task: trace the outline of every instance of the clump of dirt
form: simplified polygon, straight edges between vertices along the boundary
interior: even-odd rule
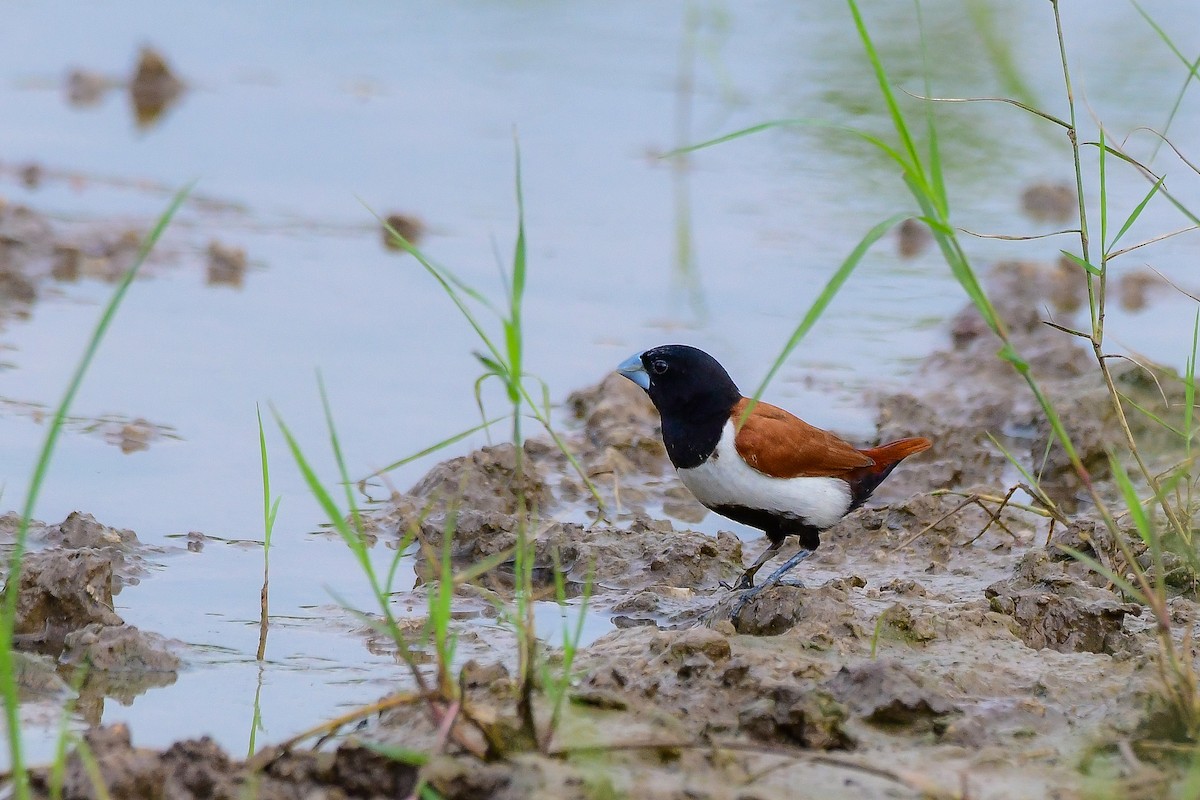
[[[1131,637],[1122,630],[1126,614],[1140,615],[1142,608],[1135,604],[1122,602],[1111,592],[1094,586],[1068,574],[1064,562],[1054,560],[1046,550],[1031,550],[1023,555],[1015,568],[1013,577],[991,585],[985,591],[993,609],[1011,616],[1018,622],[1024,642],[1033,649],[1051,648],[1061,652],[1126,653],[1132,645]]]
[[[910,217],[902,221],[896,229],[896,237],[897,251],[903,258],[911,259],[925,252],[933,241],[933,237],[927,225],[914,218]]]
[[[110,90],[127,87],[136,122],[142,128],[151,127],[165,112],[176,104],[187,88],[186,83],[177,76],[164,54],[155,48],[146,46],[140,49],[132,74],[127,77],[107,75],[91,70],[77,67],[70,70],[65,80],[65,94],[69,103],[76,108],[88,108],[99,104]]]
[[[167,641],[157,634],[139,631],[136,627],[127,625],[109,626],[92,623],[66,635],[61,663],[75,665],[87,665],[92,669],[111,673],[124,672],[174,672],[180,668],[181,660],[170,650]]]
[[[1075,188],[1068,183],[1036,183],[1029,186],[1021,195],[1021,206],[1023,211],[1034,220],[1060,223],[1068,221],[1079,209]]]
[[[582,424],[582,435],[586,443],[582,453],[593,474],[612,473],[623,476],[635,472],[658,474],[669,464],[661,436],[661,428],[657,412],[645,392],[628,380],[614,373],[605,378],[593,388],[572,393],[566,400],[573,417]]]
[[[163,751],[132,747],[129,730],[121,724],[89,730],[84,737],[109,796],[155,800],[179,800],[209,798],[213,800],[236,800],[250,795],[268,800],[292,800],[297,797],[360,798],[393,798],[406,796],[416,787],[416,768],[355,743],[345,743],[331,753],[285,752],[258,770],[247,769],[207,738],[179,742]],[[65,800],[92,800],[96,795],[91,773],[77,752],[68,757],[60,795]],[[52,797],[50,769],[37,769],[31,773],[31,788],[34,797]]]
[[[519,501],[523,499],[525,510],[544,515],[553,509],[553,496],[540,463],[534,456],[536,445],[527,443],[524,448],[521,478],[517,476],[516,451],[511,443],[482,448],[462,457],[451,459],[436,466],[418,482],[398,504],[405,504],[413,511],[426,514],[426,519],[443,526],[449,509],[508,515],[517,514]]]
[[[141,544],[133,531],[105,526],[89,514],[74,512],[56,526],[33,521],[29,528],[29,543],[47,548],[24,554],[18,585],[7,581],[3,591],[17,590],[14,643],[18,648],[47,656],[62,668],[86,667],[87,677],[78,706],[83,714],[106,695],[131,698],[152,686],[173,683],[182,662],[174,652],[174,645],[160,636],[126,625],[113,608],[113,597],[124,584],[137,583],[139,575],[147,570],[144,554],[152,550]],[[21,522],[16,514],[0,515],[0,536],[12,538]]]
[[[742,561],[741,542],[728,532],[713,538],[694,531],[676,531],[669,521],[655,521],[639,516],[626,528],[596,523],[588,527],[577,523],[548,522],[532,526],[528,533],[534,544],[534,583],[541,587],[552,587],[556,565],[570,584],[580,585],[590,578],[599,588],[624,590],[663,587],[711,588],[740,574]],[[520,522],[516,516],[492,512],[462,511],[456,516],[450,556],[458,568],[472,565],[516,547]],[[439,568],[436,561],[444,544],[445,525],[440,519],[428,519],[420,525],[420,541],[430,549],[417,554],[418,573],[431,579]],[[504,562],[497,571],[511,576],[511,559]],[[435,563],[428,562],[432,553]]]
[[[186,89],[186,85],[175,73],[162,53],[152,47],[143,47],[139,53],[135,70],[129,85],[130,96],[138,125],[145,128],[157,122],[167,110],[175,104]]]
[[[848,634],[863,636],[864,630],[856,625],[853,612],[847,604],[847,588],[866,585],[861,578],[852,578],[848,581],[834,581],[814,589],[786,584],[780,584],[766,589],[742,606],[731,620],[736,631],[742,634],[764,636],[776,636],[799,626],[803,629],[795,632],[810,642],[810,646],[818,648],[833,646],[838,639]],[[729,592],[706,617],[711,624],[730,619],[733,611],[741,601],[741,592]]]
[[[248,266],[247,254],[244,248],[226,244],[214,239],[210,243],[207,249],[206,284],[210,286],[223,285],[238,288],[242,287]]]
[[[66,552],[79,551],[94,553],[112,566],[112,594],[118,594],[125,585],[136,585],[148,569],[147,556],[161,550],[142,544],[134,531],[126,529],[117,529],[98,522],[92,515],[81,512],[73,512],[61,523],[50,525],[37,521],[32,521],[29,528],[29,543],[46,548],[56,548]],[[20,523],[20,516],[11,512],[0,516],[0,541],[15,536]]]
[[[112,563],[99,554],[84,550],[52,550],[26,555],[20,575],[14,627],[14,638],[18,645],[48,653],[61,652],[67,633],[94,623],[110,626],[125,624],[113,609],[112,590]],[[6,592],[14,589],[10,581],[5,587]]]
[[[959,708],[940,691],[927,685],[927,681],[912,669],[893,659],[881,659],[844,667],[824,685],[827,691],[843,703],[857,716],[868,722],[887,727],[908,727],[921,724],[940,723],[948,715],[959,712]]]
[[[394,213],[387,216],[382,227],[382,241],[385,247],[390,250],[405,250],[400,242],[396,240],[392,233],[394,231],[410,244],[414,245],[418,244],[426,231],[426,226],[422,220],[414,215]]]

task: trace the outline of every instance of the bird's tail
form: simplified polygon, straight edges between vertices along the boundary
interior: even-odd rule
[[[902,460],[910,456],[927,450],[933,445],[929,439],[922,437],[911,437],[902,439],[862,451],[876,463],[870,469],[876,472],[889,470]]]
[[[910,437],[861,451],[875,461],[873,465],[856,469],[847,479],[851,487],[852,501],[851,510],[860,506],[887,477],[900,461],[912,455],[928,450],[932,445],[931,441],[923,437]]]

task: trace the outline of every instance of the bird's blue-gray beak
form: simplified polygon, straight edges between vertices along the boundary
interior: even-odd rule
[[[635,383],[645,391],[649,391],[650,385],[650,378],[641,360],[641,354],[639,353],[630,357],[621,363],[617,368],[617,372]]]

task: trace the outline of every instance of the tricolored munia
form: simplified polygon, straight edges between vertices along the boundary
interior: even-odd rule
[[[759,568],[777,553],[788,535],[797,535],[802,549],[767,579],[764,589],[819,547],[819,534],[864,503],[901,460],[931,447],[931,441],[920,436],[861,450],[831,433],[810,425],[781,408],[744,397],[725,369],[711,356],[698,348],[676,344],[656,347],[631,357],[618,366],[618,372],[645,390],[660,414],[663,440],[669,457],[683,483],[704,506],[735,521],[763,530],[771,545],[746,571],[735,588],[751,588]]]

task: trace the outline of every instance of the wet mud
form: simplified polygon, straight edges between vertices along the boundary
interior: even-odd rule
[[[490,734],[483,761],[459,747],[470,739],[465,721],[439,732],[421,702],[391,707],[324,751],[277,747],[241,764],[205,740],[182,742],[162,752],[133,748],[122,728],[97,729],[88,734],[106,783],[148,797],[405,796],[420,778],[444,798],[592,797],[705,798],[1083,797],[1098,779],[1122,797],[1155,796],[1172,765],[1130,757],[1130,746],[1167,735],[1153,699],[1159,693],[1152,622],[1147,612],[1057,546],[1071,546],[1122,572],[1119,549],[1088,511],[1074,473],[1055,444],[1029,388],[995,355],[996,343],[974,310],[965,310],[948,326],[946,346],[924,362],[911,390],[878,397],[878,439],[926,434],[936,446],[898,469],[872,501],[823,534],[821,548],[791,574],[805,585],[780,584],[739,605],[740,594],[724,588],[767,544],[731,523],[715,536],[689,529],[707,513],[682,490],[663,452],[656,414],[640,389],[613,376],[570,397],[568,442],[606,505],[603,516],[565,456],[548,440],[488,447],[443,463],[367,516],[367,532],[376,544],[413,536],[417,586],[396,596],[417,630],[445,548],[458,571],[485,561],[491,566],[460,586],[453,627],[462,640],[462,712]],[[590,614],[610,618],[615,628],[576,653],[568,701],[554,736],[537,748],[518,743],[512,638],[474,626],[492,600],[512,596],[512,549],[523,530],[534,541],[534,584],[552,599],[555,569],[561,570],[574,603],[588,586]],[[1044,324],[1041,309],[1054,308],[1058,324],[1068,324],[1083,279],[1055,265],[1012,263],[997,266],[990,289],[1021,357],[1056,402],[1085,462],[1103,481],[1108,447],[1120,435],[1101,381],[1077,340]],[[154,661],[121,639],[108,586],[136,575],[138,550],[117,532],[69,520],[38,535],[58,548],[31,557],[22,592],[31,592],[25,632],[63,631],[60,657],[69,663],[93,647],[92,664],[113,652],[123,664]],[[1035,463],[1071,525],[1052,528],[1045,516],[998,503],[1019,478],[988,433],[1024,463]],[[1172,399],[1142,366],[1114,363],[1114,381],[1150,410]],[[361,743],[433,753],[419,768],[386,758]],[[69,763],[64,797],[94,797],[81,763]],[[73,575],[74,591],[61,597],[38,578],[47,568]],[[547,694],[539,694],[533,711],[544,732],[553,714]],[[1196,617],[1193,601],[1182,595],[1173,601],[1181,619]],[[49,774],[39,772],[34,788],[47,795]],[[371,647],[388,647],[364,629]]]
[[[159,550],[142,544],[133,531],[104,526],[90,515],[75,512],[58,524],[31,523],[28,535],[29,552],[25,553],[18,582],[13,586],[5,575],[5,592],[17,590],[13,638],[21,669],[19,683],[26,697],[73,694],[77,713],[91,724],[99,723],[106,697],[126,703],[149,689],[173,683],[183,663],[180,654],[183,646],[160,635],[127,625],[114,608],[114,595],[139,582]],[[21,521],[15,514],[0,515],[0,547],[6,563]],[[79,686],[77,694],[67,687]]]

